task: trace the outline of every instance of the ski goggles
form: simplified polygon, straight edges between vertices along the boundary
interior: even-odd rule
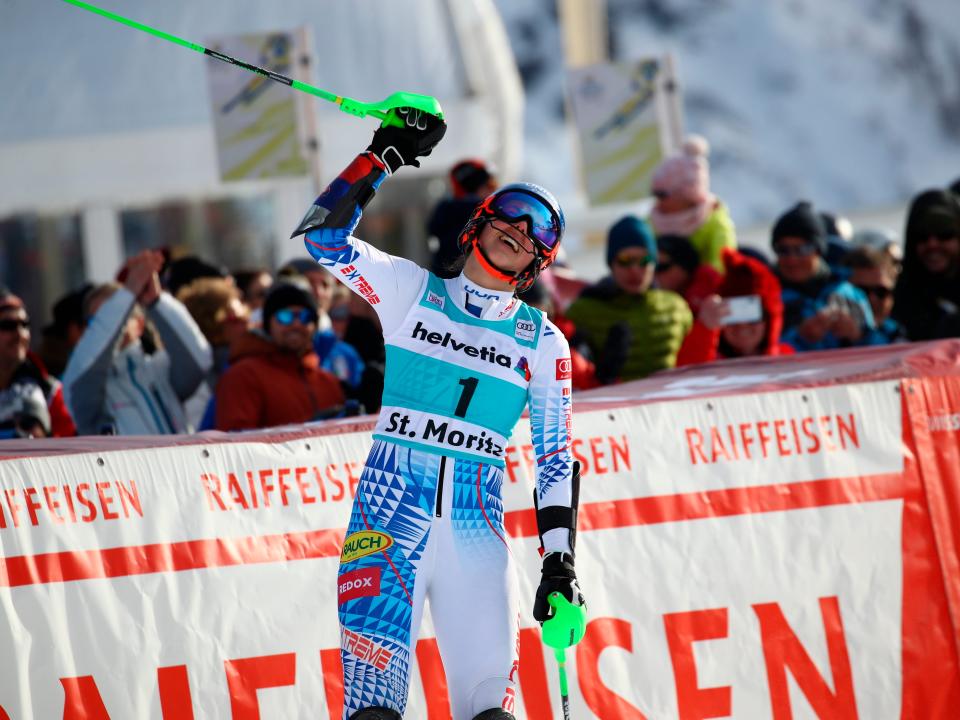
[[[553,209],[544,203],[535,196],[522,191],[507,191],[495,197],[490,205],[490,209],[498,218],[510,222],[525,220],[528,225],[528,235],[545,249],[551,251],[559,244],[561,233],[560,222]]]
[[[308,308],[302,308],[298,311],[288,308],[277,310],[273,317],[280,325],[287,326],[291,325],[296,318],[302,326],[308,325],[317,321],[317,314],[312,310]]]

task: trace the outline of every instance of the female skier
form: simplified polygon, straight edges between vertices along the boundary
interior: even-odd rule
[[[552,613],[546,597],[557,590],[576,606],[583,603],[573,566],[578,476],[570,452],[571,387],[569,349],[563,335],[540,313],[514,297],[556,258],[564,226],[562,211],[549,191],[527,183],[507,185],[483,200],[459,237],[466,260],[461,275],[444,281],[410,261],[387,254],[352,236],[363,209],[387,176],[429,154],[447,129],[442,119],[413,109],[400,109],[404,127],[379,127],[371,144],[319,196],[293,235],[303,234],[311,256],[375,308],[383,328],[387,358],[383,403],[354,501],[338,572],[338,600],[344,680],[344,718],[350,720],[400,720],[406,705],[411,654],[415,646],[424,598],[429,598],[455,720],[513,720],[518,670],[519,621],[515,571],[504,534],[501,492],[506,442],[524,407],[528,406],[537,463],[536,505],[544,568],[534,604],[534,618],[543,623]]]

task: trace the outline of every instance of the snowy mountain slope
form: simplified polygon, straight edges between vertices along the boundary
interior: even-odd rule
[[[960,1],[944,0],[607,0],[611,31],[611,58],[624,61],[669,51],[675,58],[684,99],[686,131],[703,133],[711,142],[712,188],[729,204],[738,225],[767,222],[802,196],[827,209],[846,210],[903,203],[925,187],[943,185],[960,176]],[[574,149],[562,122],[563,69],[554,0],[498,0],[528,92],[526,174],[569,197],[576,193]]]

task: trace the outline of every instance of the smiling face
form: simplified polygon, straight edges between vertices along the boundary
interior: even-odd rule
[[[632,246],[623,249],[616,255],[611,264],[611,274],[617,286],[626,293],[638,295],[645,293],[651,286],[654,274],[655,257],[651,257],[646,247]]]
[[[316,330],[315,316],[305,307],[293,305],[279,310],[271,316],[269,324],[269,335],[276,345],[286,351],[299,355],[303,355],[312,349],[312,337]]]
[[[0,363],[12,367],[20,364],[25,360],[30,342],[30,332],[26,310],[20,305],[19,307],[5,307],[0,312]]]
[[[767,326],[765,320],[755,322],[731,324],[723,327],[722,332],[723,339],[742,357],[760,354],[762,350],[762,344],[765,338]]]
[[[920,238],[915,246],[918,259],[926,270],[932,274],[947,274],[956,271],[960,263],[960,232],[955,232],[944,230]]]

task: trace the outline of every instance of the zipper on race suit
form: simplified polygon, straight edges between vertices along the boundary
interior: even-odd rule
[[[442,517],[443,488],[445,471],[446,456],[441,456],[441,460],[438,475],[438,482],[435,500],[435,517]]]

